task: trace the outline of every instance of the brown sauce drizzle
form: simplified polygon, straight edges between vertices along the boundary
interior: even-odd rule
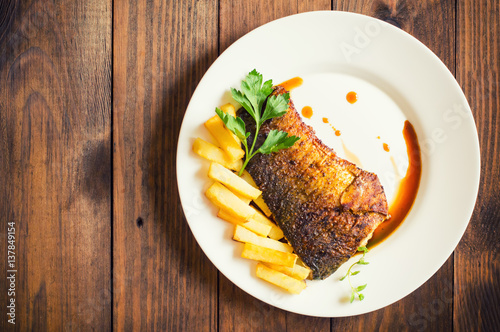
[[[302,85],[303,81],[303,79],[299,77],[295,77],[293,78],[288,80],[279,84],[279,85],[283,87],[288,91],[289,91]]]
[[[313,111],[311,107],[310,106],[306,106],[304,107],[303,107],[301,112],[304,117],[309,119],[310,118],[312,117],[313,113]]]
[[[374,231],[373,236],[368,242],[368,246],[371,248],[378,244],[391,235],[394,231],[403,221],[408,214],[415,200],[419,186],[421,174],[421,153],[416,133],[411,123],[406,120],[404,125],[403,134],[406,144],[409,161],[409,165],[405,177],[401,180],[395,200],[389,209],[390,218],[384,222]]]

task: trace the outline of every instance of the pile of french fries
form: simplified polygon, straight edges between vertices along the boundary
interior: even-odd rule
[[[256,273],[258,277],[295,294],[299,294],[306,286],[305,280],[310,275],[311,270],[301,263],[297,255],[293,253],[293,249],[288,243],[280,241],[284,238],[282,230],[275,223],[269,219],[271,212],[262,198],[261,192],[248,172],[244,171],[241,177],[232,171],[238,172],[243,164],[244,151],[239,140],[232,132],[227,129],[219,116],[215,115],[205,122],[205,126],[218,144],[216,145],[199,138],[195,139],[192,151],[211,162],[207,176],[214,181],[205,193],[207,198],[219,208],[218,217],[235,225],[233,240],[245,243],[241,257],[257,261]],[[235,116],[235,107],[231,104],[225,104],[219,108],[224,112]],[[251,205],[252,200],[258,209]]]

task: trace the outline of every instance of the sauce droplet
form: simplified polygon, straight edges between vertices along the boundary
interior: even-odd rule
[[[350,104],[354,104],[357,100],[357,93],[353,91],[352,91],[348,93],[347,92],[346,99]]]
[[[303,79],[299,77],[295,77],[293,78],[288,80],[279,84],[279,85],[283,87],[287,90],[289,91],[302,85],[303,81]]]
[[[389,145],[387,143],[383,143],[383,149],[387,152],[391,151],[390,150]]]
[[[302,108],[302,114],[305,118],[309,118],[308,119],[312,117],[313,113],[313,111],[311,107],[310,106],[306,106]]]
[[[333,130],[336,136],[340,136],[341,135],[341,131],[336,129],[331,123],[330,126]],[[329,122],[328,118],[323,118],[323,122],[325,123],[329,123]]]
[[[377,139],[380,139],[380,136],[377,136]]]
[[[409,163],[405,177],[401,180],[397,194],[393,203],[389,208],[390,218],[384,222],[374,231],[373,236],[369,241],[368,246],[372,248],[393,233],[396,228],[400,225],[408,214],[415,200],[418,191],[421,174],[421,153],[416,133],[410,122],[406,120],[404,125],[403,134],[407,148]]]

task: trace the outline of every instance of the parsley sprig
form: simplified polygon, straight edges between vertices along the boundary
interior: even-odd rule
[[[246,131],[244,120],[239,117],[235,117],[229,114],[224,113],[221,109],[216,108],[216,112],[227,128],[237,136],[245,148],[245,160],[242,167],[239,172],[240,176],[250,160],[254,156],[258,153],[267,154],[291,147],[301,137],[293,136],[288,136],[287,132],[276,130],[271,130],[263,144],[257,150],[255,147],[257,140],[258,134],[263,123],[267,120],[284,115],[287,111],[290,98],[288,93],[270,96],[273,91],[273,85],[272,80],[263,82],[263,76],[254,69],[246,77],[241,84],[241,91],[231,88],[232,97],[236,101],[247,111],[254,120],[256,124],[255,133],[252,144],[249,148],[247,139],[251,133]]]
[[[362,257],[356,262],[351,265],[348,270],[346,274],[339,280],[341,281],[345,279],[347,276],[351,289],[351,295],[350,300],[351,304],[354,300],[356,295],[361,302],[364,298],[364,295],[360,292],[364,290],[366,288],[367,284],[362,285],[360,286],[354,287],[351,282],[351,276],[354,276],[360,273],[360,271],[351,271],[354,266],[359,265],[365,265],[370,264],[364,260],[365,256],[365,255],[368,251],[369,250],[365,247],[358,247],[356,251],[363,252]]]

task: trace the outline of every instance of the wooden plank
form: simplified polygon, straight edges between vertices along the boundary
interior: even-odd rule
[[[411,329],[447,331],[452,329],[451,320],[452,315],[453,261],[453,255],[448,260],[434,276],[416,291],[394,304],[375,312],[360,316],[337,319],[332,320],[332,330],[359,330],[363,329],[374,330],[407,330]],[[390,23],[404,30],[417,38],[439,56],[448,68],[453,72],[455,67],[454,54],[455,19],[453,2],[421,1],[417,2],[397,1],[340,1],[333,1],[333,9],[356,12],[378,18]]]
[[[248,1],[242,1],[220,0],[220,21],[219,23],[220,37],[219,49],[221,53],[234,42],[245,34],[258,27],[273,20],[302,12],[317,10],[330,10],[331,6],[330,1],[322,0],[313,0],[292,2],[283,0],[277,1],[266,1],[262,0]]]
[[[0,284],[0,331],[15,327],[7,322],[6,306],[11,297],[15,299],[16,330],[109,330],[111,326],[111,272],[110,268],[111,210],[111,98],[111,0],[80,3],[56,3],[44,1],[6,1],[0,7],[0,207],[1,225],[0,250],[2,277]],[[7,222],[15,223],[15,262],[13,266],[7,266],[6,238]],[[15,297],[7,293],[6,273],[7,269],[15,269]]]
[[[500,326],[500,282],[498,277],[500,270],[500,232],[500,192],[497,187],[500,182],[500,87],[500,5],[498,1],[467,1],[458,1],[457,12],[457,79],[464,91],[472,110],[478,131],[481,151],[481,179],[476,207],[468,228],[455,253],[455,275],[454,328],[458,331],[496,331]]]
[[[116,330],[207,331],[216,329],[217,301],[217,272],[198,246],[183,216],[176,187],[176,145],[182,118],[191,95],[202,76],[217,56],[217,1],[114,1],[113,40],[113,156],[114,195],[113,216],[114,300],[113,325]]]
[[[246,331],[250,330],[283,331],[330,331],[330,319],[310,317],[290,313],[261,302],[244,292],[233,284],[225,276],[220,275],[219,282],[219,331]],[[301,1],[297,2],[281,1],[236,1],[221,0],[220,5],[220,21],[219,25],[220,33],[220,52],[223,51],[239,38],[248,32],[274,19],[306,11],[317,10],[327,10],[331,9],[330,1]]]

